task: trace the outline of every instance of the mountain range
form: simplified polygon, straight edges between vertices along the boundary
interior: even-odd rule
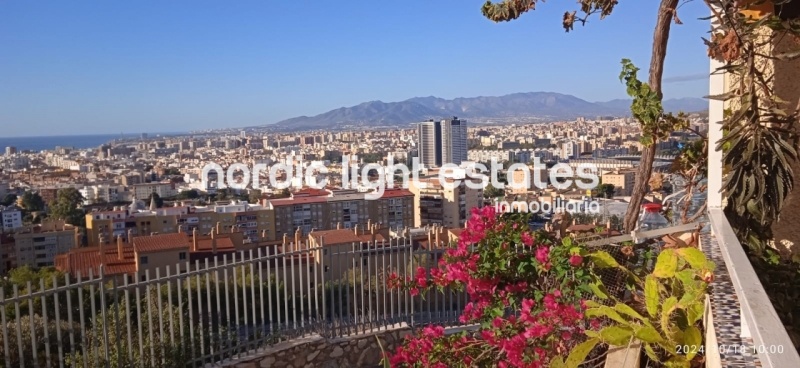
[[[620,99],[603,102],[590,102],[571,95],[549,92],[512,93],[504,96],[485,96],[465,98],[445,99],[433,96],[425,97],[416,97],[400,102],[369,101],[355,106],[338,108],[315,116],[301,116],[277,122],[267,127],[278,130],[302,130],[365,127],[405,127],[411,124],[430,119],[441,119],[453,116],[470,119],[476,122],[497,120],[506,121],[517,119],[526,119],[534,121],[553,121],[571,119],[579,117],[615,116],[616,117],[629,116],[630,100]],[[673,112],[681,111],[696,112],[707,110],[708,104],[707,100],[699,98],[664,99],[665,110]]]

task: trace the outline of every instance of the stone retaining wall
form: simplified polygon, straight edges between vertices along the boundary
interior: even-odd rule
[[[380,367],[382,353],[378,341],[386,352],[393,352],[399,344],[411,331],[407,326],[345,338],[327,339],[317,335],[285,342],[254,352],[250,355],[224,365],[228,367],[239,368],[312,368],[320,367],[325,368],[343,368]]]

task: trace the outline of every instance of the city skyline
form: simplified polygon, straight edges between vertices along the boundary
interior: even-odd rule
[[[434,95],[449,98],[540,90],[574,94],[591,102],[626,97],[617,79],[620,58],[629,57],[642,67],[648,64],[650,32],[629,32],[629,28],[650,29],[654,19],[643,19],[637,14],[650,12],[656,4],[623,3],[609,20],[592,19],[589,24],[565,35],[559,24],[564,4],[543,4],[533,17],[511,24],[493,24],[477,14],[481,2],[472,5],[452,2],[426,4],[425,12],[407,4],[375,4],[367,9],[323,4],[310,8],[295,4],[263,4],[241,3],[231,7],[204,3],[140,4],[70,4],[48,3],[36,8],[22,3],[3,4],[0,44],[7,51],[0,59],[0,119],[5,127],[2,136],[30,136],[36,131],[62,136],[77,130],[100,134],[120,132],[119,127],[139,126],[137,131],[184,130],[261,125],[300,115],[310,115],[371,100],[398,101],[409,97]],[[705,23],[694,19],[704,15],[702,6],[690,3],[681,8],[684,25],[675,28],[671,50],[677,56],[667,59],[665,93],[667,98],[698,97],[707,94],[706,57],[700,37],[705,35]],[[600,42],[610,37],[620,40],[612,44]],[[300,17],[270,16],[274,14],[300,14]]]

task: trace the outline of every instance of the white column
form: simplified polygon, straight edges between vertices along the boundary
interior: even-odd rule
[[[722,208],[723,205],[721,189],[722,189],[722,151],[717,149],[717,142],[722,139],[722,126],[723,112],[725,108],[725,102],[722,101],[709,99],[708,106],[708,140],[709,144],[708,153],[708,208]],[[724,64],[711,58],[710,69],[711,75],[709,78],[709,95],[713,96],[725,93],[725,75],[721,72],[715,71]]]
[[[723,138],[722,124],[724,108],[724,102],[719,100],[709,99],[709,130],[708,137],[709,141],[708,158],[708,192],[707,196],[709,208],[720,208],[724,205],[721,192],[723,171],[722,151],[717,149],[717,142]],[[710,63],[710,68],[709,89],[710,95],[719,95],[725,93],[725,75],[720,72],[714,72],[720,67],[724,65],[720,62],[711,58]]]

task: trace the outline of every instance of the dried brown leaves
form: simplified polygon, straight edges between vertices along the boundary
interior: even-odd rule
[[[732,62],[740,58],[741,54],[741,47],[738,39],[735,33],[731,31],[727,31],[724,33],[715,33],[710,41],[706,41],[708,48],[708,56],[716,60],[724,62]]]

